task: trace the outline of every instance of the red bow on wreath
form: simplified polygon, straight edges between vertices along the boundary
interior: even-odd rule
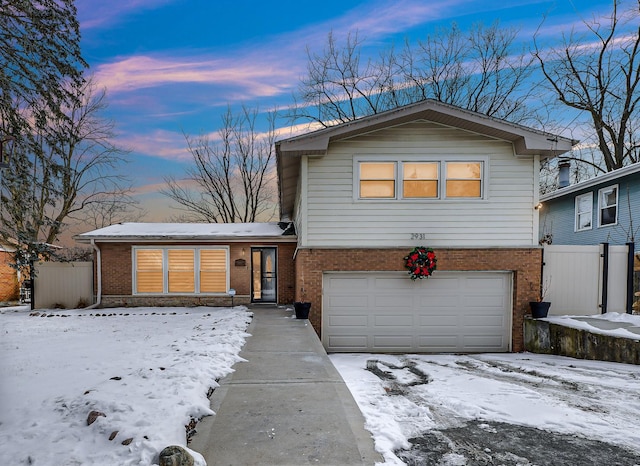
[[[416,247],[404,258],[405,262],[405,267],[409,270],[409,274],[412,280],[421,279],[430,276],[437,267],[436,264],[437,260],[433,248],[421,247]]]

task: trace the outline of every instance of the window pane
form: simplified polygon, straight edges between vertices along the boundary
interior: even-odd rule
[[[136,293],[161,293],[164,291],[163,282],[163,250],[158,250],[147,249],[143,250],[136,250]]]
[[[403,196],[406,198],[436,198],[438,195],[438,181],[404,181],[403,186]]]
[[[615,224],[617,220],[617,190],[616,186],[611,188],[607,188],[600,191],[600,225],[608,225]]]
[[[481,181],[448,180],[446,188],[446,197],[481,197]]]
[[[360,179],[368,180],[373,179],[395,179],[395,163],[360,163]]]
[[[616,222],[616,208],[615,206],[613,207],[607,207],[601,210],[601,215],[600,224],[602,225],[606,225],[615,224]]]
[[[578,219],[578,229],[587,229],[591,228],[591,222],[592,216],[590,211],[588,214],[579,214]]]
[[[438,163],[404,163],[403,166],[404,180],[414,179],[423,180],[438,180]]]
[[[386,181],[386,180],[365,181],[361,180],[360,185],[360,198],[395,198],[395,181],[393,180]]]
[[[168,250],[168,291],[172,293],[179,292],[184,292],[191,293],[195,292],[194,261],[194,250]]]
[[[447,165],[447,179],[475,179],[479,180],[481,177],[481,162],[473,162],[469,163],[465,162],[448,162]]]
[[[434,198],[438,196],[438,163],[403,163],[403,197],[408,198]]]
[[[603,208],[604,207],[612,206],[616,205],[617,201],[617,189],[614,188],[614,189],[602,192],[602,196],[601,200]]]
[[[223,293],[227,291],[227,268],[226,251],[221,249],[215,250],[200,250],[200,292],[207,293],[211,293],[218,292]]]
[[[592,203],[591,196],[582,196],[578,198],[578,212],[581,213],[590,212],[591,210]]]

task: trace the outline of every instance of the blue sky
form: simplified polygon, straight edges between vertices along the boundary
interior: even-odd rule
[[[449,26],[455,21],[464,31],[475,22],[491,23],[497,19],[505,26],[519,28],[522,45],[531,46],[531,40],[544,15],[548,15],[540,37],[551,40],[582,26],[581,21],[610,12],[611,0],[359,0],[326,0],[322,2],[217,0],[111,0],[107,2],[76,0],[81,28],[83,54],[99,84],[107,88],[109,107],[106,116],[115,122],[119,145],[131,150],[126,171],[132,175],[139,199],[148,210],[147,221],[162,221],[177,213],[166,209],[169,200],[157,193],[167,175],[181,176],[190,159],[185,147],[183,132],[192,136],[215,132],[228,105],[257,107],[265,111],[275,107],[285,108],[293,102],[292,96],[305,72],[307,60],[306,49],[321,51],[331,30],[338,38],[356,30],[365,43],[365,51],[374,54],[381,49],[424,38],[436,28]]]

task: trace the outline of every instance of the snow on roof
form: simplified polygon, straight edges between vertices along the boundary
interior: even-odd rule
[[[108,240],[143,239],[173,239],[177,240],[249,237],[280,237],[285,235],[286,223],[282,228],[278,222],[270,223],[123,223],[113,225],[78,235],[74,238],[81,242],[87,242],[92,239]]]

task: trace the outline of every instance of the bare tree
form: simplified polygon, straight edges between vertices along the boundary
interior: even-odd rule
[[[275,178],[274,165],[275,120],[276,112],[268,113],[268,129],[263,133],[257,132],[256,123],[259,112],[243,107],[242,111],[236,115],[229,108],[222,118],[222,126],[217,132],[219,141],[214,142],[207,135],[196,138],[185,137],[194,165],[188,169],[186,178],[179,180],[174,177],[165,178],[168,187],[161,192],[179,204],[189,220],[193,220],[218,223],[253,222],[263,217],[270,219],[274,216],[276,206],[273,200]]]
[[[470,110],[520,123],[537,120],[537,114],[527,107],[526,102],[533,88],[527,81],[531,76],[533,58],[523,50],[515,50],[517,30],[500,28],[497,22],[487,27],[478,25],[465,35],[455,24],[448,30],[441,30],[414,45],[407,43],[398,56],[392,48],[381,53],[376,59],[363,59],[363,43],[356,34],[348,36],[341,47],[330,32],[325,49],[319,54],[308,53],[307,75],[300,82],[296,106],[290,111],[294,119],[304,118],[327,126],[352,120],[429,98],[459,106]]]
[[[77,87],[74,83],[68,83],[68,92],[74,92],[76,96],[68,106],[62,107],[65,115],[58,117],[50,115],[46,126],[31,134],[29,140],[23,139],[14,152],[10,170],[4,171],[1,185],[0,236],[18,241],[20,254],[16,258],[16,264],[52,253],[45,245],[54,243],[68,220],[81,218],[90,206],[112,202],[125,203],[126,191],[121,186],[125,179],[118,173],[120,165],[125,161],[125,152],[111,142],[113,135],[113,123],[100,117],[100,112],[106,107],[105,92],[97,90],[92,81],[88,80]]]
[[[592,160],[579,155],[573,158],[583,164],[587,164],[604,173],[640,161],[638,135],[639,125],[638,104],[640,97],[638,85],[640,81],[640,12],[636,2],[625,11],[620,11],[620,1],[614,0],[612,14],[606,18],[596,18],[584,23],[588,34],[581,36],[574,30],[567,36],[563,36],[563,45],[546,50],[538,42],[539,33],[534,37],[535,55],[548,84],[562,104],[588,116],[596,145],[603,159]]]

